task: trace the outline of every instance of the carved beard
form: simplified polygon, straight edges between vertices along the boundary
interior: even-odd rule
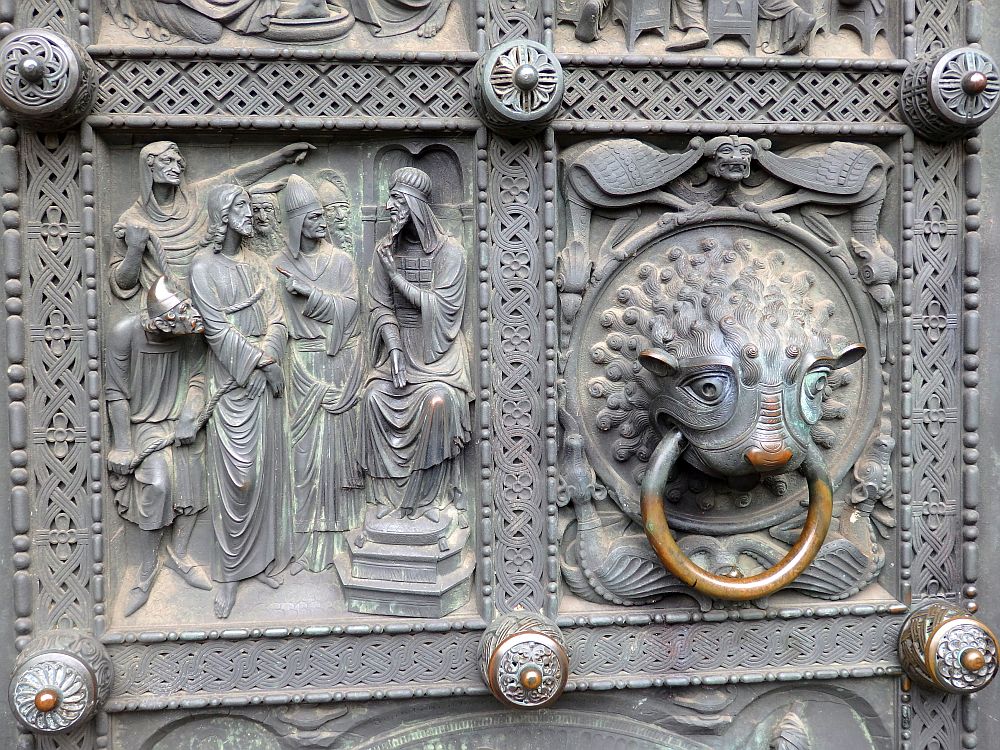
[[[391,251],[399,235],[405,227],[407,220],[399,220],[399,218],[390,218],[390,224],[389,231],[384,241],[385,246],[389,248]]]

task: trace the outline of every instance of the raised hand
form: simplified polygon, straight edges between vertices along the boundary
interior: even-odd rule
[[[279,154],[286,163],[290,164],[294,163],[296,164],[300,163],[310,151],[316,150],[315,146],[306,142],[297,142],[286,146],[279,150]]]

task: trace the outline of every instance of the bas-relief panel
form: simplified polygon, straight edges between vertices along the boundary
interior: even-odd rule
[[[108,466],[115,511],[111,532],[111,627],[203,626],[214,619],[259,624],[319,620],[349,613],[437,617],[476,611],[470,596],[475,561],[474,384],[470,360],[476,344],[469,250],[472,228],[471,188],[465,168],[472,147],[465,141],[320,141],[275,147],[243,138],[172,142],[151,137],[104,144],[99,169],[108,191],[100,199]]]
[[[621,54],[625,52],[657,56],[667,53],[685,53],[728,57],[759,56],[790,56],[840,58],[890,58],[899,56],[897,33],[900,10],[898,0],[557,0],[556,44],[558,51],[581,54]]]
[[[454,750],[506,748],[532,750],[542,746],[562,750],[594,745],[645,750],[835,750],[843,747],[878,750],[891,745],[892,733],[885,721],[888,709],[875,687],[885,687],[881,680],[859,685],[856,692],[823,685],[794,688],[750,687],[738,689],[731,686],[564,695],[557,707],[538,712],[501,710],[483,698],[455,698],[449,701],[447,718],[441,719],[439,701],[410,701],[405,725],[401,727],[394,709],[374,703],[235,710],[223,715],[216,712],[195,712],[183,718],[152,714],[133,715],[121,722],[115,736],[130,746],[150,750],[221,750],[238,737],[241,747],[263,750],[305,750],[309,748],[335,750],[385,750],[389,748]]]
[[[225,47],[269,47],[290,45],[319,45],[347,50],[397,50],[420,51],[461,50],[469,48],[475,25],[474,11],[469,4],[452,0],[428,0],[416,2],[395,0],[206,0],[99,0],[104,10],[98,43],[109,45],[155,45],[198,44]]]
[[[564,233],[556,278],[560,293],[561,567],[567,587],[561,611],[582,612],[596,604],[637,606],[665,599],[660,606],[688,607],[692,590],[665,571],[648,543],[639,508],[639,489],[663,435],[678,427],[692,446],[663,492],[681,549],[711,572],[741,578],[775,565],[800,535],[810,500],[800,471],[815,458],[827,468],[834,492],[833,525],[813,562],[792,585],[766,602],[774,606],[897,598],[894,468],[897,433],[893,394],[899,394],[897,288],[899,217],[898,143],[804,142],[724,136],[718,138],[648,142],[628,138],[564,143],[560,154]],[[702,611],[721,606],[710,597],[693,594]],[[788,368],[784,375],[765,373],[780,360]],[[774,431],[783,419],[791,431],[783,438]],[[788,445],[787,457],[772,452]],[[744,363],[730,370],[731,357]]]

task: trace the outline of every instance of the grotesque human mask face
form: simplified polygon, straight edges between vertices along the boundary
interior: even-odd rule
[[[151,166],[153,182],[162,184],[179,185],[185,168],[185,163],[179,152],[172,148],[153,158]]]
[[[153,324],[158,331],[165,334],[180,335],[196,334],[204,332],[203,320],[200,314],[190,301],[185,299],[175,307],[154,319]]]
[[[411,213],[403,192],[393,189],[390,192],[386,207],[388,211],[393,225],[400,228],[410,219]]]
[[[252,203],[253,221],[253,227],[255,232],[264,235],[270,235],[276,230],[276,210],[274,202],[269,198],[254,198]]]
[[[228,225],[242,236],[247,237],[252,235],[254,230],[253,226],[251,200],[245,191],[241,191],[235,198],[228,212]]]
[[[750,177],[751,166],[754,156],[754,148],[750,143],[738,142],[724,142],[716,149],[714,157],[708,166],[708,170],[711,175],[732,182],[739,182]]]
[[[325,238],[327,231],[327,222],[323,210],[317,206],[305,215],[302,227],[302,236],[312,240],[317,240]]]

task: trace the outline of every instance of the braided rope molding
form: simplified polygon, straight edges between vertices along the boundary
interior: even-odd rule
[[[486,693],[476,661],[480,632],[392,635],[381,634],[303,638],[109,645],[115,671],[113,694],[106,708],[110,712],[179,708],[420,697]],[[612,626],[563,629],[572,666],[568,690],[761,682],[899,675],[895,641],[903,618],[899,615],[801,620],[700,622],[683,625]]]

